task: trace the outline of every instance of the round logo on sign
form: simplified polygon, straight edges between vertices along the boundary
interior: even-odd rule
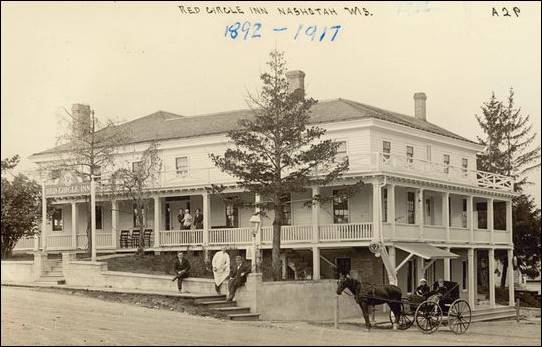
[[[63,179],[64,185],[68,185],[68,186],[73,184],[74,182],[73,174],[69,172],[66,172],[64,175]]]

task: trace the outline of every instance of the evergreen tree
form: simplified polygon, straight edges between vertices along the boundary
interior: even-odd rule
[[[485,138],[478,137],[479,143],[485,146],[484,152],[479,156],[478,169],[511,177],[515,180],[513,190],[521,195],[513,199],[513,218],[514,248],[520,271],[532,274],[538,273],[540,246],[540,212],[534,204],[531,198],[523,193],[523,186],[528,183],[525,172],[540,165],[540,145],[532,147],[536,135],[532,131],[529,115],[522,114],[521,109],[515,106],[513,89],[511,88],[506,102],[498,101],[493,92],[489,101],[482,105],[482,114],[475,117],[484,132]],[[503,264],[503,274],[501,278],[501,287],[505,287],[508,265],[506,252],[497,253],[498,258]],[[505,214],[495,216],[501,225]]]
[[[283,209],[284,197],[291,193],[304,191],[311,184],[325,185],[332,181],[348,168],[348,160],[336,161],[335,157],[340,144],[332,140],[321,140],[326,130],[315,126],[309,126],[310,118],[310,109],[317,101],[311,98],[306,98],[303,93],[290,93],[286,74],[286,65],[283,53],[275,50],[270,53],[269,71],[260,75],[264,87],[256,97],[249,96],[250,105],[254,116],[238,121],[238,129],[229,132],[228,136],[233,144],[233,148],[228,148],[223,155],[210,154],[215,165],[227,173],[239,179],[239,185],[270,200],[268,208],[274,210],[272,254],[273,280],[279,280],[281,276],[280,243],[280,231],[284,221]]]

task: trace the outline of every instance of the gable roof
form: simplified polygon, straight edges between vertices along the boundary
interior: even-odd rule
[[[251,109],[244,109],[203,115],[186,117],[168,112],[161,111],[118,125],[120,127],[126,127],[130,134],[130,143],[147,142],[153,140],[163,140],[184,138],[225,133],[236,128],[238,119],[253,117]],[[460,136],[434,124],[414,117],[382,109],[372,106],[349,100],[339,98],[319,102],[311,108],[311,124],[326,123],[372,118],[390,122],[471,143],[475,142]],[[64,144],[35,154],[33,156],[65,151],[69,148],[69,144]]]

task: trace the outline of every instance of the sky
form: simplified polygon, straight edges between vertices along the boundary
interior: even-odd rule
[[[259,74],[265,70],[269,52],[275,48],[285,52],[289,68],[304,70],[307,95],[322,100],[341,97],[406,114],[413,115],[413,93],[421,91],[427,93],[427,120],[474,141],[481,132],[474,117],[493,90],[498,98],[505,99],[511,86],[515,90],[516,102],[531,119],[540,145],[541,83],[541,37],[540,2],[441,3],[437,2],[351,2],[347,3],[297,2],[204,2],[175,2],[23,3],[1,2],[1,158],[17,154],[23,157],[19,170],[32,169],[32,163],[26,158],[31,154],[54,146],[65,117],[64,109],[75,103],[90,104],[99,119],[130,120],[162,110],[187,116],[245,108],[248,93],[257,91],[260,86]],[[279,7],[285,11],[289,8],[333,9],[337,15],[282,15],[277,12]],[[540,169],[530,175],[535,184],[531,189],[540,207]],[[248,7],[264,7],[269,14],[251,14]],[[361,9],[361,15],[349,15],[344,7]],[[226,29],[237,22],[241,25],[236,35]],[[214,14],[207,14],[206,7],[216,9]],[[233,8],[224,10],[217,14],[216,7]],[[237,5],[245,14],[234,13]],[[363,15],[363,6],[370,15]]]

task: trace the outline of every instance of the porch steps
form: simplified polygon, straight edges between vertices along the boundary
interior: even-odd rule
[[[236,307],[236,302],[234,301],[220,300],[214,300],[212,301],[207,301],[201,302],[197,305],[205,306],[204,307],[213,309],[218,308],[232,307]]]
[[[239,314],[250,313],[250,307],[240,307],[234,306],[236,307],[230,307],[214,308],[213,310],[229,314]]]
[[[508,306],[502,306],[504,307],[489,308],[485,308],[472,311],[472,317],[471,322],[491,321],[492,320],[504,319],[515,318],[516,316],[516,308]]]
[[[257,321],[260,317],[259,313],[250,313],[250,307],[238,307],[236,301],[227,301],[225,295],[210,295],[208,296],[199,296],[194,298],[194,302],[196,305],[200,305],[212,310],[218,311],[226,314],[230,320],[239,321]]]
[[[36,283],[49,284],[53,283],[55,284],[62,285],[67,284],[63,276],[62,267],[62,260],[47,260],[44,266],[44,270],[42,274]]]
[[[242,314],[231,314],[227,316],[231,319],[229,320],[240,321],[258,321],[260,316],[260,314],[256,313],[246,313]]]

